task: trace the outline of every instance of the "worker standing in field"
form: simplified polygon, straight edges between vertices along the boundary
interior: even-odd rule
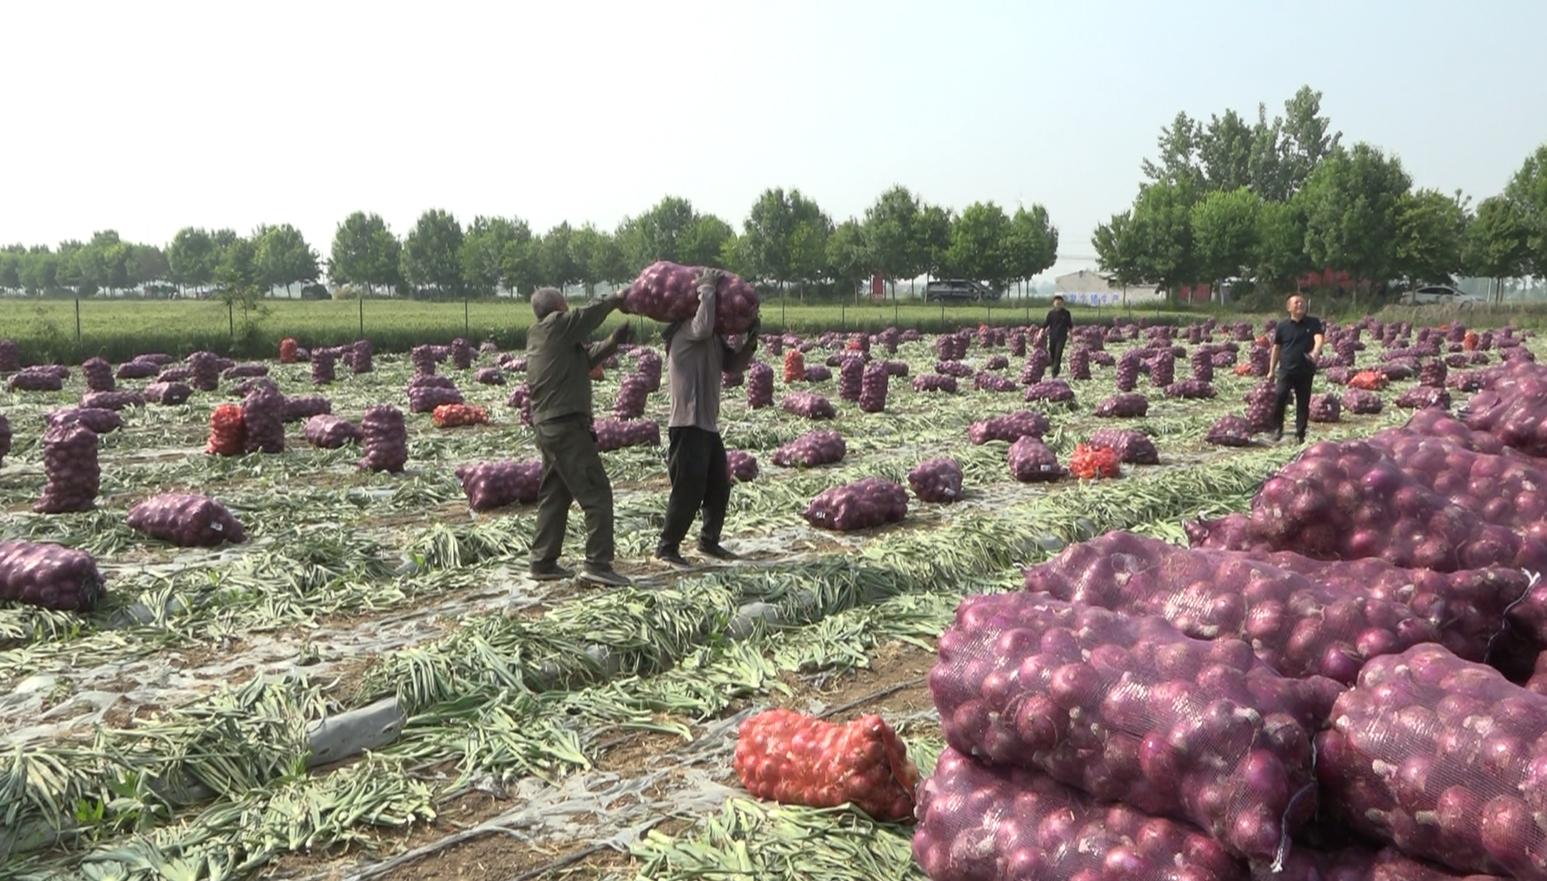
[[[629,339],[630,324],[624,323],[603,342],[589,345],[588,338],[623,301],[620,294],[571,311],[560,290],[542,287],[533,293],[531,301],[536,321],[527,333],[528,377],[534,430],[543,465],[530,566],[532,576],[540,581],[568,578],[573,574],[559,565],[570,503],[578,502],[586,519],[586,557],[579,576],[600,585],[627,586],[631,581],[614,570],[614,510],[610,481],[599,456],[592,427],[592,397],[590,372]]]
[[[739,351],[715,334],[717,289],[723,272],[708,267],[697,280],[699,306],[691,320],[675,322],[664,330],[670,403],[668,470],[671,486],[663,528],[654,557],[680,570],[691,565],[681,554],[680,545],[700,509],[703,515],[697,550],[718,560],[736,560],[736,555],[721,546],[721,533],[731,492],[726,454],[718,424],[722,387],[722,372],[740,373],[747,368],[757,347],[759,323],[755,318]]]
[[[1275,328],[1270,356],[1269,373],[1275,379],[1274,440],[1281,440],[1289,395],[1293,392],[1296,400],[1296,441],[1304,442],[1308,423],[1311,391],[1316,368],[1315,362],[1324,342],[1324,327],[1319,319],[1307,314],[1307,302],[1303,296],[1296,294],[1288,298],[1286,305],[1289,317],[1279,321]]]
[[[1052,307],[1048,313],[1043,325],[1047,338],[1050,358],[1051,374],[1055,379],[1060,375],[1063,352],[1072,328],[1072,315],[1066,307],[1062,296],[1055,295],[1052,301]]]

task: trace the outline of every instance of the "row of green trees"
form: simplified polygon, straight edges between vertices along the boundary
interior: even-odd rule
[[[1092,240],[1102,269],[1124,284],[1152,284],[1171,293],[1185,285],[1233,278],[1253,280],[1259,289],[1276,293],[1294,289],[1308,272],[1330,269],[1348,273],[1357,286],[1384,290],[1391,284],[1446,283],[1459,274],[1493,278],[1547,275],[1547,144],[1528,158],[1503,193],[1484,200],[1473,212],[1468,197],[1415,188],[1398,158],[1364,142],[1347,149],[1320,110],[1320,93],[1304,87],[1285,103],[1285,115],[1269,120],[1263,107],[1251,125],[1231,109],[1205,123],[1181,113],[1158,136],[1158,157],[1143,161],[1145,177],[1132,206],[1098,227]]]
[[[538,235],[520,218],[478,216],[465,228],[450,212],[426,210],[401,240],[378,214],[355,212],[338,224],[325,265],[330,282],[369,294],[396,292],[433,297],[488,296],[503,291],[526,293],[540,285],[597,287],[625,283],[655,259],[721,267],[769,284],[805,291],[816,284],[854,293],[873,272],[895,279],[947,274],[971,277],[998,287],[1033,278],[1056,260],[1059,233],[1040,204],[1008,213],[994,202],[974,202],[959,213],[926,202],[899,185],[884,192],[862,217],[836,222],[798,189],[769,188],[754,203],[738,232],[722,218],[697,211],[687,199],[669,195],[640,215],[625,218],[614,231],[562,223]],[[83,295],[165,285],[184,290],[293,288],[319,279],[324,263],[298,230],[288,224],[261,228],[245,238],[230,230],[182,229],[165,248],[122,242],[115,231],[98,232],[89,242],[65,242],[56,249],[15,245],[0,251],[0,288],[38,294],[62,290]]]

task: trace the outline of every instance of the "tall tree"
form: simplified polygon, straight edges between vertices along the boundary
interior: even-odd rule
[[[689,200],[669,195],[638,217],[626,218],[620,223],[616,235],[628,264],[636,270],[658,260],[665,260],[678,263],[691,263],[689,249],[698,217]]]
[[[1524,275],[1530,262],[1529,234],[1524,213],[1519,203],[1504,196],[1496,196],[1484,200],[1479,204],[1476,215],[1468,227],[1464,255],[1467,271],[1491,280],[1496,288],[1499,279]]]
[[[1260,215],[1264,201],[1244,185],[1233,189],[1210,192],[1193,206],[1191,214],[1192,233],[1200,274],[1214,282],[1245,275],[1259,253]]]
[[[914,225],[913,234],[915,261],[918,271],[930,276],[942,275],[948,262],[952,230],[955,219],[951,211],[942,206],[922,202]]]
[[[992,202],[975,202],[964,209],[952,224],[947,259],[951,271],[971,279],[985,282],[995,290],[1002,290],[1015,273],[1013,260],[1011,256],[1010,219],[998,205]]]
[[[1515,202],[1526,230],[1528,255],[1527,268],[1531,274],[1540,277],[1547,277],[1547,144],[1542,144],[1529,156],[1507,186],[1504,195]]]
[[[621,249],[613,236],[587,224],[571,233],[569,245],[578,278],[585,288],[588,298],[594,296],[596,283],[615,282],[627,275]]]
[[[583,276],[572,246],[574,232],[568,222],[562,222],[543,235],[537,244],[537,265],[545,283],[562,289],[570,285],[582,282]]]
[[[1203,136],[1201,126],[1184,112],[1179,112],[1171,124],[1163,129],[1157,139],[1159,154],[1156,160],[1143,159],[1142,170],[1151,182],[1180,184],[1190,189],[1196,189],[1203,184],[1203,173],[1199,164],[1198,153]]]
[[[423,212],[404,240],[401,259],[403,277],[416,291],[428,288],[438,296],[460,292],[462,280],[459,254],[464,238],[461,226],[449,212],[439,209],[431,209]]]
[[[845,295],[853,294],[858,298],[859,289],[870,269],[872,261],[868,251],[863,229],[857,220],[851,218],[837,225],[827,240],[824,275],[832,280],[839,291]]]
[[[463,282],[475,296],[491,296],[496,293],[502,279],[502,262],[506,248],[520,236],[530,239],[530,233],[524,221],[499,217],[477,216],[467,229],[458,252],[458,261]]]
[[[285,287],[288,293],[294,285],[314,281],[319,275],[318,256],[298,229],[289,224],[261,227],[254,236],[254,259],[260,285],[264,288]]]
[[[1140,251],[1139,269],[1143,279],[1174,296],[1182,285],[1196,281],[1198,269],[1192,235],[1191,212],[1198,195],[1195,187],[1184,179],[1154,183],[1143,186],[1132,211],[1132,234],[1136,236]]]
[[[867,209],[863,223],[868,252],[874,262],[873,268],[886,276],[889,287],[895,292],[895,281],[900,278],[909,279],[916,277],[928,268],[928,256],[920,247],[921,236],[919,230],[920,200],[905,187],[894,186],[883,193],[871,207]]]
[[[1283,162],[1282,119],[1278,118],[1268,122],[1265,105],[1259,104],[1257,121],[1252,126],[1249,152],[1247,163],[1249,187],[1266,201],[1275,202],[1287,200],[1291,195],[1290,183],[1287,177],[1287,170]]]
[[[1285,180],[1288,192],[1293,193],[1305,184],[1318,166],[1338,149],[1342,133],[1332,131],[1329,119],[1320,113],[1322,93],[1304,85],[1285,104],[1285,116],[1281,127],[1283,135],[1282,156]]]
[[[1009,242],[1012,275],[1014,279],[1028,282],[1034,277],[1053,265],[1057,258],[1058,240],[1058,229],[1051,224],[1047,210],[1041,204],[1033,204],[1029,210],[1024,207],[1018,208],[1010,221]]]
[[[1306,216],[1306,253],[1313,265],[1347,270],[1358,279],[1382,285],[1392,277],[1398,236],[1398,212],[1411,183],[1399,160],[1361,142],[1351,150],[1338,150],[1318,165],[1306,182],[1301,196]]]
[[[1092,244],[1096,251],[1099,268],[1122,288],[1141,283],[1144,279],[1141,264],[1140,245],[1129,210],[1112,216],[1108,222],[1097,225],[1092,237]]]
[[[1250,185],[1254,135],[1252,130],[1234,110],[1227,110],[1223,116],[1212,116],[1208,125],[1202,129],[1198,141],[1198,151],[1205,187],[1210,190],[1232,190]]]
[[[58,278],[60,267],[60,257],[46,246],[33,246],[27,253],[20,263],[18,274],[21,286],[33,295],[40,295],[55,289],[59,284]]]
[[[128,262],[130,287],[166,281],[170,278],[170,273],[168,259],[160,248],[150,245],[132,245]]]
[[[1258,213],[1257,250],[1254,259],[1254,270],[1258,287],[1274,293],[1290,290],[1296,288],[1296,279],[1311,268],[1306,256],[1305,239],[1305,222],[1299,199],[1288,201],[1264,201]]]
[[[698,215],[684,234],[679,254],[685,264],[726,268],[722,262],[725,243],[735,235],[733,228],[725,221],[714,215]],[[619,241],[620,254],[623,247]]]
[[[1424,283],[1449,283],[1462,268],[1468,218],[1465,206],[1459,196],[1449,196],[1430,189],[1404,193],[1398,203],[1394,260],[1396,271],[1408,280],[1410,285]]]
[[[21,280],[21,266],[26,254],[25,248],[19,245],[0,250],[0,290],[7,291],[20,290],[23,286]]]
[[[357,211],[345,218],[337,228],[330,251],[329,276],[334,283],[363,285],[372,293],[379,285],[392,289],[401,281],[400,263],[401,245],[380,216]]]
[[[762,193],[745,220],[740,244],[743,256],[755,276],[775,282],[781,290],[790,281],[809,281],[819,275],[825,259],[826,240],[832,229],[831,221],[814,202],[795,189],[786,192],[781,188],[771,188]]]

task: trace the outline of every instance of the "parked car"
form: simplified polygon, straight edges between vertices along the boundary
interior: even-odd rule
[[[927,302],[942,301],[978,301],[985,300],[998,301],[1002,296],[1002,291],[994,290],[979,282],[965,279],[938,279],[927,282],[925,296]]]
[[[1483,302],[1485,298],[1464,292],[1448,285],[1429,285],[1407,291],[1400,295],[1399,302],[1404,305],[1430,305],[1434,304],[1457,305],[1470,305]]]

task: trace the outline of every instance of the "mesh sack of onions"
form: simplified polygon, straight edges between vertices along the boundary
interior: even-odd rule
[[[974,387],[979,390],[995,392],[1012,392],[1018,389],[1016,382],[1008,377],[997,374],[985,372],[979,372],[974,379]]]
[[[699,308],[698,282],[701,267],[685,266],[667,261],[658,261],[646,267],[625,292],[622,312],[643,315],[661,322],[677,322],[691,319]],[[753,286],[738,276],[726,272],[720,279],[716,291],[715,318],[715,333],[721,335],[743,333],[750,327],[759,310],[759,298]]]
[[[104,581],[93,558],[87,553],[57,544],[12,540],[0,541],[0,599],[61,611],[90,611],[96,608],[104,592]]]
[[[434,347],[429,345],[416,345],[410,351],[410,359],[415,377],[422,376],[434,375],[436,371],[436,358]]]
[[[336,357],[331,351],[320,349],[313,353],[311,364],[311,380],[315,385],[331,384],[336,378]]]
[[[1274,406],[1276,395],[1274,384],[1270,382],[1261,382],[1242,397],[1246,404],[1246,419],[1254,433],[1271,430],[1274,426]]]
[[[613,416],[618,419],[635,419],[644,415],[648,393],[648,379],[637,373],[631,373],[624,376],[620,382],[619,389],[613,408]]]
[[[255,363],[244,363],[234,365],[222,371],[221,378],[227,380],[237,380],[265,376],[269,375],[269,369],[267,365]]]
[[[1086,443],[1079,443],[1070,458],[1069,472],[1080,479],[1087,480],[1117,478],[1121,475],[1119,454],[1109,447]]]
[[[934,349],[938,360],[947,361],[960,359],[966,356],[967,347],[965,339],[958,337],[953,334],[943,334],[935,338]]]
[[[33,506],[34,512],[51,514],[86,511],[93,508],[100,484],[100,468],[98,460],[98,436],[87,427],[77,422],[70,422],[47,427],[43,437],[43,462],[46,481],[42,495]]]
[[[1058,462],[1054,453],[1037,437],[1028,435],[1015,440],[1010,446],[1007,452],[1007,462],[1012,476],[1020,482],[1049,482],[1058,480],[1065,476],[1067,472]]]
[[[298,359],[299,343],[293,338],[287,337],[280,340],[278,351],[278,355],[280,363],[295,363]]]
[[[1023,399],[1028,402],[1034,402],[1038,401],[1054,403],[1072,402],[1076,397],[1073,391],[1061,378],[1037,383],[1027,387]]]
[[[804,381],[813,383],[827,381],[833,377],[830,369],[823,365],[818,364],[808,366],[805,371]]]
[[[891,371],[887,362],[872,362],[865,366],[861,381],[861,389],[859,399],[859,407],[863,412],[872,413],[883,412],[885,408]]]
[[[1483,371],[1463,371],[1450,374],[1446,381],[1446,387],[1452,390],[1471,393],[1479,391],[1486,387],[1487,381]]]
[[[519,504],[528,504],[537,500],[542,477],[542,462],[536,459],[524,461],[507,460],[487,461],[458,467],[454,473],[461,483],[471,510],[481,512]]]
[[[163,493],[141,501],[130,509],[127,520],[128,527],[152,537],[183,547],[214,547],[226,542],[243,543],[246,536],[241,525],[221,503],[206,496],[188,493]]]
[[[186,383],[191,382],[193,374],[192,368],[185,366],[163,368],[156,376],[156,381],[161,382],[179,382]]]
[[[1373,372],[1378,372],[1384,375],[1387,380],[1395,382],[1411,379],[1415,372],[1414,365],[1411,360],[1401,360],[1378,366]]]
[[[773,370],[768,364],[758,361],[749,365],[746,374],[746,392],[748,406],[753,409],[765,408],[773,405]]]
[[[1004,355],[995,355],[987,359],[983,369],[992,371],[995,370],[1004,370],[1008,368],[1008,357]]]
[[[960,466],[954,459],[947,457],[936,457],[921,462],[907,473],[907,479],[915,495],[922,501],[936,503],[953,503],[962,497],[963,474]]]
[[[360,374],[373,372],[373,348],[371,342],[366,339],[361,339],[352,344],[349,350],[347,363],[354,374]]]
[[[1446,363],[1442,360],[1437,358],[1421,362],[1418,375],[1420,386],[1444,387],[1448,372]]]
[[[153,377],[159,372],[160,367],[152,362],[134,360],[120,364],[116,372],[117,379],[143,379]]]
[[[884,362],[888,375],[892,377],[907,377],[911,373],[907,362],[899,360],[889,360]]]
[[[841,461],[846,453],[846,444],[841,435],[834,431],[823,431],[819,430],[806,433],[777,448],[773,456],[773,464],[783,467],[809,467],[831,464]]]
[[[1189,361],[1193,379],[1206,383],[1212,383],[1214,369],[1213,356],[1209,351],[1198,349],[1191,355]]]
[[[759,474],[759,467],[756,457],[750,452],[739,450],[728,450],[726,454],[727,460],[727,469],[732,482],[749,482],[756,479]]]
[[[593,429],[597,438],[597,447],[599,451],[606,452],[633,446],[660,446],[660,433],[658,424],[655,420],[644,419],[625,421],[604,419],[593,422]]]
[[[806,372],[803,354],[797,349],[792,349],[785,352],[783,358],[783,377],[786,384],[805,380]]]
[[[1495,388],[1478,392],[1467,403],[1462,413],[1463,420],[1470,428],[1494,434],[1507,445],[1531,456],[1547,456],[1547,395],[1523,395],[1507,389],[1502,391]]]
[[[735,388],[743,385],[745,378],[745,374],[741,372],[736,372],[722,371],[721,376],[721,380],[722,388]]]
[[[364,454],[359,464],[362,469],[398,473],[402,471],[407,460],[407,433],[403,413],[396,408],[385,404],[367,408],[361,422],[361,430],[364,446]]]
[[[849,802],[880,821],[906,821],[912,818],[918,773],[908,758],[901,738],[878,716],[868,715],[843,723],[830,722],[779,707],[747,718],[740,726],[732,765],[746,790],[757,798],[788,804],[830,808]]]
[[[437,406],[432,413],[432,423],[439,428],[448,428],[490,424],[486,408],[472,405],[455,403]]]
[[[520,419],[523,424],[530,426],[532,422],[532,408],[529,384],[523,382],[513,387],[511,392],[507,398],[507,406],[520,410]]]
[[[858,402],[862,391],[863,380],[866,364],[862,359],[854,357],[844,358],[840,367],[838,389],[840,399],[852,402]]]
[[[1225,349],[1215,352],[1212,356],[1213,364],[1215,368],[1232,368],[1236,365],[1238,358],[1238,352],[1233,350]]]
[[[1091,351],[1083,347],[1074,349],[1070,354],[1069,363],[1071,377],[1076,380],[1087,380],[1091,379],[1090,367],[1091,363]]]
[[[481,384],[490,385],[504,385],[506,381],[504,373],[497,367],[485,367],[477,370],[474,376],[475,381]]]
[[[114,377],[112,365],[100,357],[93,357],[83,362],[81,366],[82,373],[86,382],[86,386],[89,391],[112,391],[115,387]]]
[[[1151,386],[1158,388],[1164,388],[1172,384],[1174,380],[1175,360],[1174,355],[1168,350],[1160,350],[1150,360],[1150,368],[1149,373]]]
[[[1360,673],[1358,684],[1335,702],[1331,729],[1319,736],[1318,774],[1329,804],[1349,827],[1375,840],[1389,842],[1410,855],[1427,858],[1462,871],[1496,872],[1524,881],[1547,880],[1547,807],[1543,798],[1543,777],[1547,770],[1547,698],[1512,684],[1494,669],[1458,658],[1439,645],[1422,645],[1398,655],[1373,659]]]
[[[1342,407],[1351,413],[1367,415],[1380,413],[1383,408],[1383,400],[1376,392],[1352,388],[1342,394],[1341,399]]]
[[[1350,685],[1366,661],[1375,656],[1397,653],[1424,642],[1439,642],[1467,657],[1482,660],[1503,628],[1506,609],[1529,588],[1529,578],[1519,571],[1500,568],[1446,574],[1396,567],[1378,560],[1320,561],[1292,553],[1259,553],[1190,549],[1125,532],[1115,532],[1075,545],[1025,573],[1025,588],[1061,600],[1131,615],[1159,615],[1188,636],[1203,639],[1226,637],[1245,640],[1261,660],[1287,677],[1321,675]]]
[[[970,441],[977,446],[992,440],[998,440],[1013,443],[1023,437],[1040,438],[1048,432],[1051,426],[1047,417],[1039,413],[1023,410],[972,423],[968,432]]]
[[[815,393],[803,392],[792,392],[785,395],[781,401],[781,408],[787,412],[810,419],[828,419],[835,418],[836,411],[832,404],[824,397]]]
[[[202,391],[213,391],[218,389],[221,369],[218,356],[209,352],[196,352],[189,355],[186,359],[189,373],[188,382],[194,389]]]
[[[1094,416],[1110,418],[1138,418],[1147,415],[1147,400],[1144,395],[1137,393],[1118,393],[1105,399],[1095,408]]]
[[[1365,370],[1357,373],[1349,379],[1348,384],[1351,388],[1373,391],[1383,390],[1388,385],[1388,378],[1384,373],[1373,370]]]
[[[1206,442],[1215,445],[1241,447],[1250,445],[1251,426],[1246,419],[1235,415],[1225,415],[1215,422],[1205,437]]]
[[[1151,438],[1142,432],[1125,429],[1098,429],[1091,434],[1087,442],[1092,445],[1109,448],[1118,454],[1120,462],[1128,464],[1151,465],[1159,464],[1158,452]]]
[[[1213,398],[1218,394],[1212,384],[1198,379],[1194,378],[1171,383],[1163,388],[1167,397],[1192,400]]]
[[[1255,657],[1249,644],[1237,639],[1200,640],[1187,637],[1159,616],[1131,616],[1027,593],[979,595],[961,602],[953,625],[939,638],[938,662],[929,674],[930,687],[950,747],[988,764],[1029,767],[1102,800],[1193,823],[1240,857],[1267,864],[1287,854],[1290,834],[1316,813],[1313,735],[1342,687],[1328,678],[1285,678]]]
[[[60,391],[63,387],[64,378],[58,372],[34,367],[28,367],[12,374],[8,382],[8,388],[13,391]]]
[[[273,379],[268,377],[253,377],[241,381],[234,385],[231,390],[233,394],[244,397],[259,388],[265,388],[277,392],[279,387]]]
[[[951,361],[937,361],[935,365],[935,373],[958,378],[964,378],[974,375],[974,369],[963,361],[953,360]]]
[[[207,454],[231,456],[240,455],[245,451],[245,430],[242,407],[237,404],[226,403],[217,406],[211,413],[211,429],[206,448]]]
[[[432,412],[438,407],[449,404],[463,404],[464,400],[460,392],[454,388],[449,389],[441,386],[411,384],[407,391],[410,411],[416,413]]]
[[[241,403],[244,431],[244,448],[245,452],[282,453],[284,449],[284,429],[286,401],[283,395],[269,388],[260,387],[249,393]]]
[[[122,427],[123,422],[119,412],[104,408],[93,408],[75,407],[50,412],[46,418],[46,424],[50,427],[58,425],[81,424],[97,435],[107,434]]]
[[[1418,410],[1411,415],[1400,431],[1442,438],[1470,451],[1495,455],[1514,455],[1514,451],[1505,445],[1502,440],[1489,432],[1474,430],[1461,421],[1442,410],[1434,409]],[[1372,441],[1379,441],[1395,431],[1387,430],[1372,436]]]
[[[931,392],[956,393],[958,389],[956,377],[937,373],[922,375],[913,378],[912,387],[917,392]]]
[[[1347,385],[1351,380],[1353,373],[1349,367],[1341,366],[1335,366],[1326,369],[1320,372],[1321,377],[1326,381],[1332,384],[1339,385]]]
[[[1222,846],[1188,823],[1150,816],[1124,804],[1104,804],[1037,771],[1014,767],[986,766],[948,747],[940,756],[933,776],[918,791],[917,826],[912,839],[913,856],[930,881],[1247,881],[1247,872]]]
[[[327,414],[331,413],[331,401],[326,397],[319,395],[304,395],[300,396],[284,396],[283,413],[283,421],[287,423],[306,420],[314,416]]]
[[[1141,360],[1140,352],[1135,349],[1124,353],[1117,362],[1116,369],[1116,387],[1122,392],[1131,392],[1136,389]]]
[[[308,418],[304,427],[304,436],[309,443],[316,447],[330,449],[338,448],[351,443],[358,443],[362,436],[360,427],[340,417],[322,413]]]
[[[1007,340],[1010,351],[1010,355],[1014,357],[1025,357],[1027,352],[1027,334],[1023,331],[1017,330],[1010,333]]]
[[[1260,377],[1267,377],[1272,352],[1266,347],[1261,345],[1254,345],[1248,355],[1248,362],[1250,369],[1250,375]]]
[[[1312,422],[1323,423],[1335,423],[1340,421],[1341,413],[1341,403],[1339,397],[1333,393],[1312,395],[1309,404],[1309,417]]]
[[[20,349],[13,339],[0,339],[0,373],[7,373],[14,372],[20,369]]]
[[[814,527],[843,532],[871,528],[903,520],[907,511],[907,493],[900,485],[881,478],[870,477],[825,490],[813,498],[803,513],[806,520]]]
[[[0,414],[0,465],[3,465],[4,457],[9,454],[12,446],[12,432],[8,419],[2,414]]]
[[[1397,406],[1407,409],[1434,409],[1449,410],[1451,403],[1451,399],[1448,391],[1444,388],[1420,385],[1408,390],[1398,397],[1395,402]]]
[[[450,359],[455,369],[462,370],[470,369],[475,357],[475,351],[465,338],[454,338],[450,346]]]
[[[1050,355],[1046,349],[1039,347],[1035,347],[1031,351],[1020,373],[1020,384],[1031,385],[1042,381],[1050,364]]]

